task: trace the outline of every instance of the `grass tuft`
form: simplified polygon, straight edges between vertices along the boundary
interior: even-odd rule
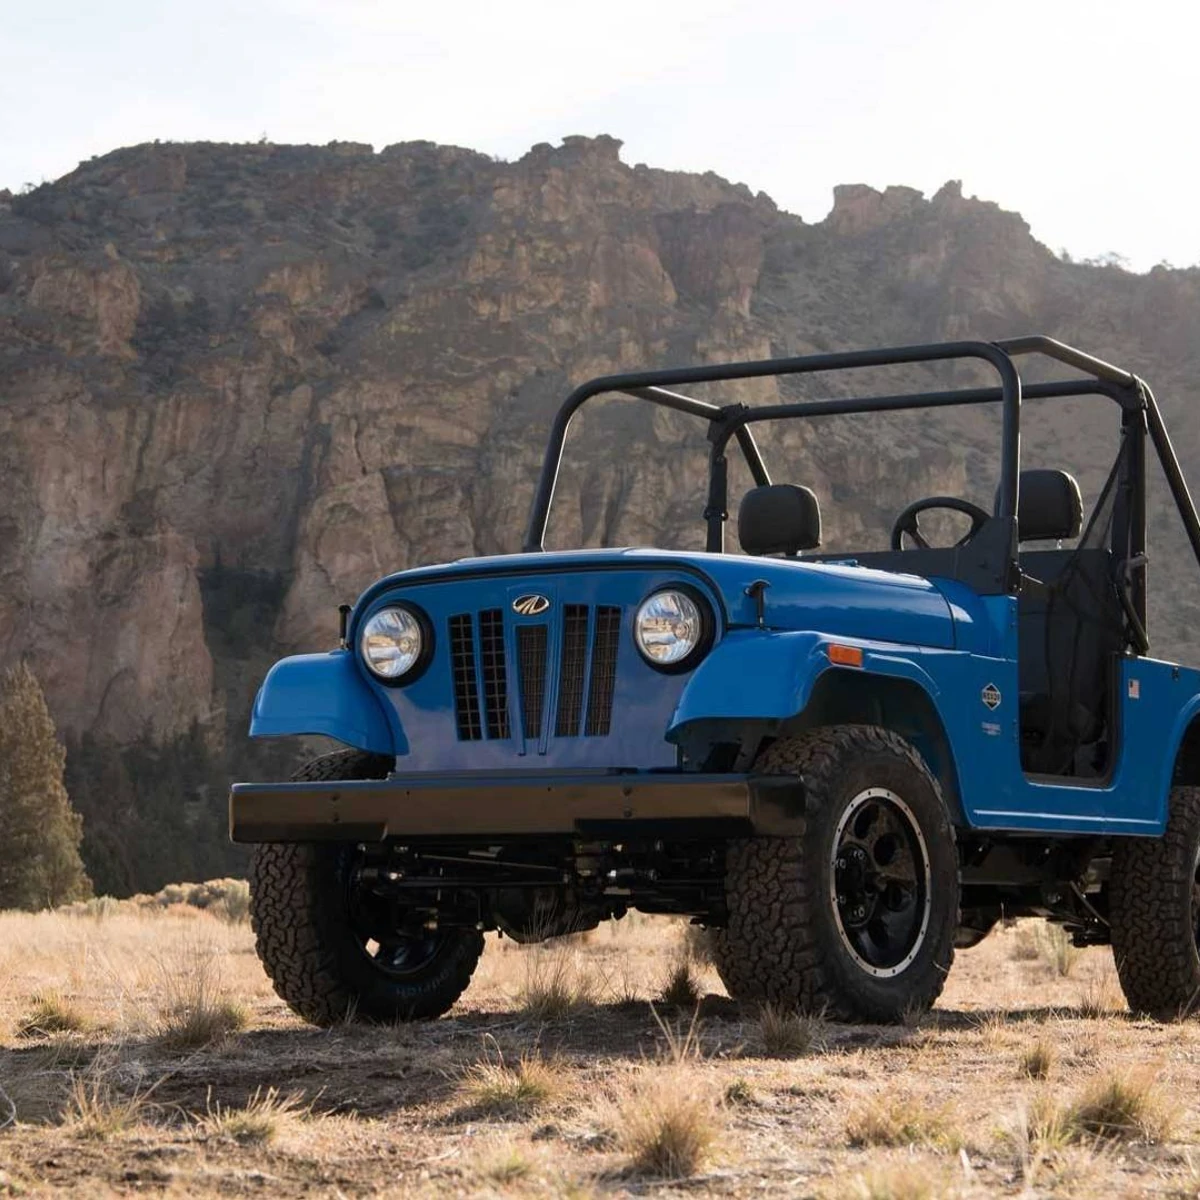
[[[1072,975],[1078,963],[1081,952],[1073,943],[1071,936],[1062,925],[1044,922],[1037,933],[1040,955],[1059,977],[1066,978]]]
[[[151,1089],[138,1089],[130,1094],[123,1093],[112,1081],[113,1069],[109,1062],[97,1062],[84,1071],[70,1074],[65,1103],[61,1115],[61,1124],[77,1137],[93,1140],[104,1141],[130,1130],[141,1124],[147,1113]]]
[[[947,1194],[947,1189],[942,1181],[930,1172],[927,1166],[900,1164],[873,1169],[853,1178],[848,1185],[835,1191],[834,1196],[839,1200],[937,1200]]]
[[[569,942],[555,942],[547,945],[536,945],[523,951],[523,976],[517,995],[517,1002],[523,1014],[542,1023],[562,1021],[595,1002],[596,988],[593,978],[580,968],[576,952]]]
[[[1125,1008],[1119,988],[1111,975],[1103,975],[1087,982],[1081,990],[1078,1011],[1082,1017],[1090,1019],[1102,1019],[1114,1016]]]
[[[629,1169],[637,1175],[676,1180],[694,1176],[704,1163],[717,1137],[716,1105],[703,1086],[699,1086],[695,1072],[678,1063],[644,1067],[617,1105],[615,1124],[618,1144],[627,1157]]]
[[[1170,1111],[1160,1093],[1153,1075],[1145,1071],[1122,1074],[1112,1070],[1089,1084],[1070,1106],[1067,1116],[1071,1130],[1077,1139],[1088,1137],[1106,1141],[1130,1141],[1161,1142],[1168,1137],[1173,1123]]]
[[[782,1006],[767,1004],[761,1010],[757,1024],[758,1035],[766,1054],[771,1057],[784,1058],[798,1057],[824,1049],[828,1040],[828,1029],[823,1016],[802,1013]]]
[[[159,1009],[157,1031],[159,1043],[165,1048],[175,1050],[193,1050],[225,1042],[249,1025],[249,1013],[245,1006],[226,993],[219,983],[215,961],[211,954],[198,949],[180,968],[171,973],[164,965],[164,1000]]]
[[[755,1094],[752,1087],[748,1081],[742,1078],[737,1078],[729,1083],[724,1092],[724,1100],[726,1104],[739,1107],[749,1107],[757,1103]]]
[[[173,1004],[161,1010],[158,1040],[165,1048],[176,1050],[190,1050],[209,1046],[226,1041],[246,1028],[249,1022],[249,1015],[244,1005],[227,996],[199,996],[191,1002]]]
[[[545,1061],[538,1053],[525,1053],[514,1064],[507,1063],[497,1048],[494,1053],[473,1064],[466,1070],[462,1083],[462,1090],[473,1112],[483,1117],[500,1118],[513,1118],[526,1116],[558,1098],[564,1089],[563,1072],[557,1064]]]
[[[510,1148],[488,1161],[482,1171],[483,1177],[492,1183],[503,1186],[515,1183],[527,1179],[533,1172],[533,1163],[515,1147]]]
[[[1023,1053],[1020,1064],[1020,1075],[1035,1080],[1045,1080],[1052,1074],[1056,1059],[1056,1051],[1053,1044],[1043,1039],[1039,1039],[1027,1048]]]
[[[265,1145],[276,1138],[284,1119],[309,1111],[302,1106],[303,1093],[295,1092],[285,1095],[273,1087],[263,1090],[260,1086],[241,1108],[211,1103],[211,1089],[206,1113],[197,1123],[200,1130],[206,1137],[231,1141],[241,1145]]]
[[[78,1008],[56,991],[45,991],[34,994],[31,998],[29,1011],[19,1020],[15,1032],[18,1038],[26,1039],[66,1033],[80,1033],[89,1027],[89,1020]]]
[[[905,1148],[922,1146],[953,1150],[961,1147],[962,1139],[946,1107],[933,1108],[915,1096],[900,1094],[865,1100],[852,1110],[846,1125],[847,1140],[852,1147],[892,1147]]]
[[[658,1000],[663,1006],[675,1009],[693,1009],[700,1003],[701,993],[690,959],[680,956],[671,966],[660,990]]]

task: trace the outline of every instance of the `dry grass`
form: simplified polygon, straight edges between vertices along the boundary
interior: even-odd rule
[[[697,1031],[699,1022],[695,1013],[686,1028],[672,1025],[653,1013],[661,1038],[657,1058],[644,1062],[607,1105],[607,1124],[611,1127],[615,1142],[624,1157],[627,1174],[678,1181],[695,1175],[706,1162],[719,1134],[718,1105],[712,1086],[701,1066],[702,1053]]]
[[[938,1200],[951,1194],[951,1189],[939,1171],[926,1163],[919,1165],[902,1163],[877,1168],[854,1177],[846,1183],[838,1185],[830,1195],[830,1200]]]
[[[670,967],[658,994],[658,1001],[663,1007],[680,1010],[694,1009],[699,1003],[701,998],[701,990],[693,969],[692,963],[689,958],[679,957]]]
[[[174,961],[163,961],[161,965],[164,975],[163,1000],[159,1007],[156,1033],[161,1044],[170,1050],[189,1051],[222,1043],[244,1030],[249,1022],[249,1014],[245,1005],[231,995],[222,983],[219,961],[206,946],[196,943],[183,949]]]
[[[511,1146],[498,1153],[492,1155],[486,1160],[480,1173],[485,1180],[502,1187],[507,1187],[526,1179],[533,1173],[533,1163],[519,1148]]]
[[[0,1134],[0,1193],[113,1195],[138,1190],[209,1198],[258,1191],[275,1196],[400,1194],[426,1200],[461,1194],[585,1196],[666,1191],[744,1199],[763,1194],[882,1198],[1068,1196],[1094,1200],[1130,1194],[1196,1195],[1188,1148],[1200,1126],[1200,1025],[1130,1021],[1121,1010],[1108,951],[1079,951],[1066,977],[1041,952],[1032,960],[1013,953],[1022,936],[1045,939],[1035,922],[1001,930],[957,961],[942,1002],[915,1035],[899,1029],[811,1022],[798,1036],[787,1012],[777,1042],[742,1008],[722,999],[718,976],[689,946],[696,935],[681,921],[637,916],[536,949],[493,937],[465,999],[441,1021],[393,1027],[310,1029],[287,1011],[258,966],[249,929],[222,913],[222,888],[179,890],[185,900],[164,905],[97,904],[89,914],[0,914],[0,1122],[14,1106],[17,1120]],[[86,1024],[86,1032],[18,1038],[34,998],[57,993]],[[666,965],[685,957],[703,1004],[654,1013]],[[165,1023],[229,1002],[241,1015],[175,1045],[159,1040]],[[522,1008],[538,990],[558,998]]]
[[[149,1116],[151,1097],[157,1085],[137,1085],[128,1090],[120,1084],[118,1064],[114,1056],[106,1056],[97,1060],[82,1071],[69,1073],[64,1104],[60,1116],[60,1124],[75,1136],[86,1139],[104,1141],[138,1127]]]
[[[852,1109],[845,1128],[847,1142],[854,1147],[884,1147],[901,1148],[924,1147],[947,1149],[957,1149],[964,1142],[947,1105],[932,1105],[921,1097],[910,1094],[894,1094],[861,1099]]]
[[[768,1004],[761,1009],[757,1023],[758,1039],[766,1055],[778,1058],[794,1058],[824,1049],[828,1042],[828,1026],[822,1016],[804,1013],[784,1007]]]
[[[581,964],[579,953],[568,939],[525,947],[521,951],[524,970],[516,1001],[523,1014],[541,1023],[557,1022],[568,1018],[597,1001],[600,990],[597,977]]]
[[[1162,1142],[1168,1138],[1174,1122],[1171,1110],[1154,1074],[1144,1068],[1134,1071],[1108,1071],[1086,1086],[1067,1109],[1066,1119],[1075,1139],[1092,1138],[1100,1140]]]
[[[1121,993],[1118,982],[1112,974],[1107,973],[1088,980],[1080,990],[1077,1008],[1081,1016],[1092,1019],[1103,1019],[1128,1010]]]
[[[82,1032],[88,1029],[90,1023],[87,1017],[74,1003],[63,996],[57,991],[52,990],[35,994],[31,997],[29,1010],[18,1021],[15,1032],[16,1036],[24,1039]]]
[[[1050,1077],[1055,1065],[1057,1055],[1053,1044],[1046,1040],[1040,1038],[1025,1050],[1021,1057],[1020,1068],[1021,1075],[1032,1080],[1044,1080]]]
[[[205,1113],[197,1122],[198,1131],[207,1138],[231,1141],[241,1145],[265,1145],[275,1139],[284,1123],[310,1111],[312,1105],[306,1106],[302,1092],[295,1091],[284,1095],[275,1086],[264,1089],[259,1087],[241,1107],[227,1106],[212,1102],[210,1093]]]
[[[1081,952],[1074,946],[1071,936],[1061,925],[1044,922],[1040,927],[1037,935],[1040,955],[1056,974],[1063,978],[1070,977],[1074,973],[1079,961]]]
[[[484,1058],[466,1069],[461,1082],[461,1092],[473,1116],[510,1119],[528,1116],[559,1098],[565,1090],[564,1070],[560,1065],[547,1061],[536,1051],[523,1053],[515,1062],[507,1063],[494,1041]]]
[[[626,1157],[628,1169],[636,1175],[675,1180],[687,1178],[697,1173],[706,1160],[718,1136],[717,1105],[695,1071],[680,1063],[647,1065],[639,1071],[616,1102],[614,1129],[618,1145]]]

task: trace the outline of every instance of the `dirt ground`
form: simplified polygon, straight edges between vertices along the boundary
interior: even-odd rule
[[[138,911],[99,903],[72,914],[0,915],[0,1122],[16,1111],[0,1135],[0,1195],[40,1195],[73,1189],[91,1196],[142,1193],[176,1196],[769,1195],[914,1199],[944,1196],[1200,1196],[1200,1022],[1159,1026],[1128,1016],[1107,950],[1073,951],[1038,922],[1000,929],[976,949],[960,953],[938,1010],[907,1028],[851,1027],[738,1011],[680,922],[634,916],[569,941],[534,949],[491,938],[472,987],[448,1018],[415,1027],[309,1029],[276,998],[258,965],[248,925],[180,905]],[[673,1005],[660,998],[674,971]]]

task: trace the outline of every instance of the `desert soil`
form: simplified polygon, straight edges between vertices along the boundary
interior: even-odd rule
[[[671,1195],[864,1197],[1200,1195],[1200,1022],[1164,1026],[1131,1017],[1121,999],[1108,949],[1072,951],[1037,922],[1004,928],[958,958],[939,1007],[905,1029],[769,1022],[732,1004],[679,921],[634,917],[541,949],[491,938],[472,987],[448,1017],[416,1026],[309,1028],[278,1001],[258,964],[249,927],[177,904],[162,910],[94,905],[89,913],[0,914],[0,1118],[16,1113],[0,1134],[0,1194],[331,1195]],[[664,1124],[681,1145],[674,1178],[644,1148]],[[1124,1116],[1107,1126],[1079,1118],[1086,1102],[1107,1086]],[[675,1007],[659,999],[671,972],[689,953],[699,1004],[680,986]]]

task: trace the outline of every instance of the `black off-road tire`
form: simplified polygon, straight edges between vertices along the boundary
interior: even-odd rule
[[[444,1014],[467,988],[483,948],[482,934],[471,930],[449,930],[439,935],[439,947],[429,962],[418,971],[398,978],[381,969],[365,951],[362,940],[355,935],[350,917],[348,875],[356,848],[338,843],[299,844],[264,844],[256,847],[250,863],[251,920],[260,959],[277,992],[299,1016],[316,1025],[327,1026],[351,1019],[373,1022],[428,1019]],[[344,780],[384,778],[392,760],[360,751],[342,751],[309,761],[293,778],[307,780]]]
[[[1110,880],[1110,916],[1113,953],[1121,985],[1132,1012],[1148,1014],[1163,1022],[1182,1019],[1200,1008],[1200,953],[1197,943],[1200,902],[1200,787],[1175,787],[1170,794],[1168,822],[1163,838],[1119,839],[1114,845]]]
[[[801,776],[805,783],[806,813],[803,833],[789,838],[754,837],[733,842],[726,853],[728,924],[714,936],[714,962],[730,995],[739,1002],[772,1003],[824,1014],[833,1020],[892,1023],[911,1019],[929,1009],[941,992],[953,960],[955,935],[959,921],[960,871],[954,832],[937,782],[913,747],[897,734],[874,726],[845,724],[774,742],[755,764],[755,772]],[[887,789],[906,804],[924,844],[928,868],[927,919],[915,922],[910,962],[901,955],[889,977],[879,977],[852,953],[836,900],[835,837],[844,815],[868,789]]]

